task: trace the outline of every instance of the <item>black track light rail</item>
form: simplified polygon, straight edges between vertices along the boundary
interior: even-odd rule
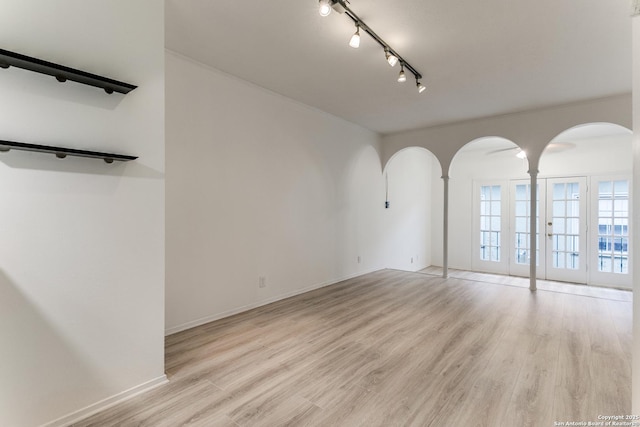
[[[337,3],[344,8],[346,15],[358,26],[368,34],[382,47],[397,58],[400,63],[408,70],[412,73],[417,81],[422,79],[422,75],[408,62],[400,55],[387,43],[379,36],[349,8],[345,0],[332,0],[333,3]]]

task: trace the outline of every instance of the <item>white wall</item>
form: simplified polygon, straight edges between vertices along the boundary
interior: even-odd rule
[[[80,410],[60,423],[97,408],[91,405],[135,387],[144,387],[163,380],[164,230],[164,136],[163,3],[151,0],[130,1],[120,0],[104,1],[62,0],[51,2],[28,0],[0,0],[0,37],[2,48],[140,85],[128,96],[105,94],[103,90],[68,82],[60,85],[54,78],[14,68],[0,71],[0,139],[138,155],[139,161],[108,165],[99,160],[78,158],[60,160],[51,155],[20,152],[0,153],[0,374],[0,425],[7,427],[37,426]]]
[[[416,271],[431,265],[431,216],[433,177],[433,170],[441,171],[437,161],[431,153],[424,149],[414,147],[400,151],[390,161],[385,170],[388,183],[390,206],[385,211],[385,230],[386,239],[385,246],[388,250],[386,257],[386,267],[391,268],[412,271]]]
[[[167,139],[167,281],[166,327],[169,333],[328,283],[385,267],[385,251],[383,231],[384,211],[384,185],[379,157],[379,139],[377,134],[169,52],[166,57]],[[259,276],[266,277],[266,287],[259,288]]]
[[[634,133],[633,140],[633,208],[635,213],[640,212],[640,15],[636,14],[632,19],[633,51],[633,126]],[[636,414],[640,413],[640,298],[634,298],[633,309],[634,318],[633,337],[633,361],[632,370],[633,374],[632,393],[632,413]],[[636,255],[633,258],[633,267],[636,272],[640,272],[640,256]],[[640,215],[635,214],[632,223],[633,229],[640,230]],[[635,277],[633,287],[636,295],[640,295],[640,279]],[[640,248],[640,233],[634,233],[633,242],[635,248]],[[637,0],[634,0],[635,12],[640,12],[640,5]]]

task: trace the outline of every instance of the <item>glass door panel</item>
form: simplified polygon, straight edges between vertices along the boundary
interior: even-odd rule
[[[630,181],[628,177],[595,177],[592,182],[593,193],[591,227],[593,231],[591,239],[592,245],[592,261],[591,278],[594,284],[631,288],[630,260]]]
[[[547,236],[546,279],[555,280],[569,281],[577,283],[586,283],[586,180],[584,177],[547,179],[547,222],[546,226]]]
[[[525,276],[529,276],[530,271],[529,268],[531,256],[530,243],[530,224],[531,208],[530,204],[531,196],[530,192],[531,188],[529,180],[516,180],[511,182],[511,245],[510,243],[511,257],[509,271],[510,275]],[[542,199],[542,210],[544,213],[544,193],[545,187],[538,184],[536,217],[537,221],[536,240],[537,272],[538,276],[544,275],[544,247],[541,248],[540,243],[539,231],[541,225],[540,212]]]

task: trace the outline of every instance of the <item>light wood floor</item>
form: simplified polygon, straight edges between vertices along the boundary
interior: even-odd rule
[[[598,415],[629,414],[631,407],[631,298],[601,298],[546,291],[530,293],[528,289],[457,278],[444,279],[426,274],[383,270],[166,337],[166,368],[170,383],[76,424],[80,426],[453,426],[553,426],[555,421],[596,421]]]

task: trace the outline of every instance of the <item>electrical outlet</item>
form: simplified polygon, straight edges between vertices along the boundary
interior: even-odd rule
[[[266,277],[264,276],[260,276],[259,279],[258,284],[259,288],[265,288],[266,286]]]
[[[411,262],[413,265],[414,261],[414,259],[412,256],[411,258]]]
[[[359,256],[357,256],[357,263],[361,263],[361,257]]]

